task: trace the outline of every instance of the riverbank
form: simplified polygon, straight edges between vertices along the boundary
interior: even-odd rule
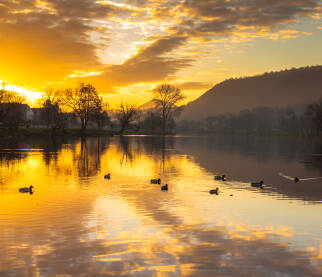
[[[44,137],[42,138],[49,137],[80,137],[103,136],[111,136],[117,133],[110,130],[100,129],[88,129],[84,131],[74,128],[70,128],[62,130],[56,130],[55,133],[52,129],[43,127],[21,127],[13,129],[5,127],[0,127],[0,141],[14,140],[23,138]]]

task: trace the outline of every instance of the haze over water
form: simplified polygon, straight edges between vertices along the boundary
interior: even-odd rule
[[[17,146],[0,149],[0,276],[104,276],[322,276],[322,179],[294,182],[280,176],[279,172],[301,178],[322,177],[322,142],[292,138],[273,138],[192,136],[161,137],[153,136],[127,136],[129,137],[92,138],[64,142],[26,141]],[[150,178],[160,178],[169,185],[169,191],[160,191],[160,185],[150,184]],[[250,181],[265,181],[263,190],[250,187]],[[19,188],[34,185],[33,195],[20,193]],[[214,174],[226,174],[227,181],[214,181]],[[209,195],[209,189],[219,188],[219,195]],[[111,172],[111,179],[107,180],[102,176]]]

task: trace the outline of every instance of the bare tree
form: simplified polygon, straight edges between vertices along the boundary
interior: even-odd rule
[[[20,117],[20,112],[15,114],[15,110],[16,111],[18,106],[23,103],[25,102],[25,98],[19,95],[15,92],[10,91],[6,90],[5,85],[5,83],[2,83],[2,87],[0,90],[0,122],[4,122],[5,118],[10,116],[10,118],[18,118],[18,113]],[[9,120],[10,122],[13,120]]]
[[[110,118],[107,111],[108,111],[108,104],[106,103],[102,103],[102,107],[101,109],[97,109],[96,112],[95,112],[90,116],[90,120],[95,123],[96,123],[98,129],[100,129],[105,126],[109,124],[110,122]]]
[[[59,104],[59,92],[55,90],[52,88],[47,88],[44,95],[41,100],[41,104],[43,109],[41,114],[48,128],[51,128],[54,133],[60,126],[61,119],[61,114]]]
[[[91,116],[96,114],[102,110],[102,99],[99,97],[95,87],[89,84],[80,83],[78,87],[73,89],[66,89],[63,94],[61,98],[61,102],[66,108],[71,110],[81,121],[81,128],[82,132],[85,131],[89,120]]]
[[[133,123],[137,123],[139,120],[140,113],[136,106],[131,104],[125,104],[121,103],[116,115],[121,127],[121,128],[119,132],[121,135],[125,130],[133,128],[137,128],[139,127]]]
[[[316,128],[317,133],[322,131],[322,99],[318,102],[316,102],[309,105],[306,110],[306,114],[312,121]]]
[[[173,117],[174,110],[176,109],[177,104],[185,98],[185,96],[181,93],[180,89],[175,87],[169,84],[163,84],[159,86],[154,90],[154,100],[159,108],[160,109],[162,125],[162,133],[166,135],[167,129],[167,125],[172,121]]]

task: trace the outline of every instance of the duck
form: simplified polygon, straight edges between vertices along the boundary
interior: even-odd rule
[[[214,194],[218,195],[219,191],[219,190],[218,186],[216,189],[213,189],[209,191],[210,194]]]
[[[167,191],[168,189],[168,184],[165,184],[165,185],[161,187],[162,192],[163,191]]]
[[[110,175],[112,174],[109,173],[105,175],[104,176],[105,179],[110,179]]]
[[[161,183],[161,179],[160,178],[158,179],[151,179],[150,182],[152,184],[160,184]]]
[[[28,193],[32,194],[33,192],[33,188],[35,188],[31,185],[32,186],[28,187],[19,188],[19,192],[22,193]]]
[[[282,173],[279,173],[279,175],[287,179],[295,182],[296,183],[300,182],[301,181],[317,180],[322,178],[322,177],[317,177],[305,178],[301,178],[289,176]]]
[[[226,179],[225,180],[226,176],[224,175],[215,175],[214,179],[216,180],[220,180],[225,181]]]
[[[258,187],[262,189],[263,187],[264,182],[262,181],[258,182],[252,182],[251,185],[253,187]]]

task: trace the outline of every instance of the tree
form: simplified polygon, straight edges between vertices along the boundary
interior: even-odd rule
[[[21,105],[25,102],[25,98],[19,95],[15,92],[6,90],[5,87],[5,83],[2,83],[2,87],[0,90],[0,122],[1,122],[5,125],[9,126],[11,128],[15,128],[19,126],[20,124],[25,123],[26,119],[25,116],[27,105]]]
[[[0,122],[4,122],[5,118],[8,117],[10,112],[12,108],[16,109],[17,105],[9,105],[9,103],[12,103],[21,104],[25,101],[24,97],[20,96],[15,92],[9,91],[5,89],[5,83],[2,83],[2,87],[0,90]]]
[[[48,128],[51,128],[52,132],[52,135],[55,135],[57,130],[66,128],[68,117],[67,115],[62,113],[61,111],[60,104],[61,98],[60,91],[55,90],[51,88],[48,88],[45,92],[45,93],[42,99],[42,108],[41,115]]]
[[[169,84],[162,84],[155,89],[154,94],[154,100],[160,110],[161,117],[162,123],[162,134],[166,134],[169,123],[173,121],[173,113],[178,103],[184,99],[185,97],[181,92],[179,88],[176,88],[176,87]]]
[[[158,111],[153,111],[151,110],[146,113],[145,114],[142,123],[142,128],[148,130],[153,133],[158,132],[160,132],[160,126],[162,125],[161,122],[162,122],[160,114]]]
[[[129,129],[134,128],[138,129],[138,125],[133,124],[139,122],[140,113],[136,106],[131,104],[125,104],[121,103],[117,112],[116,116],[120,124],[121,128],[119,132],[121,135],[125,130]]]
[[[98,128],[99,129],[100,129],[105,126],[109,124],[110,122],[110,118],[107,112],[108,106],[109,105],[105,103],[104,105],[102,104],[102,109],[98,110],[95,111],[90,117],[90,119],[91,121],[96,123]],[[104,109],[103,107],[104,106]]]
[[[81,121],[81,129],[83,133],[85,131],[90,117],[96,114],[102,110],[102,99],[99,97],[95,87],[89,84],[80,83],[78,87],[73,89],[66,89],[63,94],[61,98],[61,102],[66,108],[71,110]]]
[[[322,98],[320,101],[309,105],[306,110],[306,115],[310,117],[318,132],[322,131]]]

